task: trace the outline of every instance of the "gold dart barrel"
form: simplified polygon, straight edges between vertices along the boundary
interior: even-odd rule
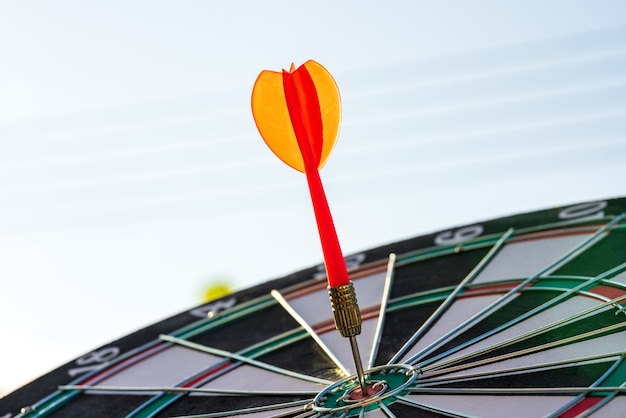
[[[328,287],[329,294],[336,328],[343,337],[353,337],[361,333],[361,329],[362,321],[355,292],[352,281],[347,284],[333,287]]]
[[[367,387],[360,356],[356,336],[361,333],[362,321],[354,287],[352,281],[347,284],[333,287],[328,287],[329,294],[336,328],[343,337],[349,338],[353,356],[355,363],[358,379],[362,393],[367,395]]]

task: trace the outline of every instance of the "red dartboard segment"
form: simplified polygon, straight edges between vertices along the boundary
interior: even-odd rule
[[[574,418],[579,416],[586,411],[590,409],[603,400],[604,400],[604,397],[593,397],[589,396],[591,397],[586,397],[559,416],[559,418]]]
[[[196,387],[204,383],[208,379],[213,376],[218,375],[221,371],[225,370],[233,365],[235,363],[228,361],[223,364],[213,368],[201,374],[185,383],[180,386],[188,388]]]
[[[602,285],[598,285],[589,290],[589,292],[604,296],[610,299],[616,299],[625,295],[626,291],[615,287],[606,286]]]

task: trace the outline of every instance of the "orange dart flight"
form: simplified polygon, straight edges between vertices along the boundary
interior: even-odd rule
[[[252,93],[252,111],[257,128],[269,148],[285,163],[295,169],[306,174],[323,251],[329,286],[333,287],[345,285],[350,282],[319,173],[329,156],[337,140],[341,116],[341,105],[338,87],[329,72],[317,62],[310,60],[296,69],[293,63],[289,71],[278,72],[265,70],[260,73],[254,85]]]

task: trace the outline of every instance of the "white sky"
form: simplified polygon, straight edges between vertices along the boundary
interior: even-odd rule
[[[262,69],[278,70],[314,58],[335,74],[343,99],[343,123],[339,144],[322,174],[345,254],[423,233],[502,215],[624,194],[626,143],[626,3],[619,1],[490,1],[318,2],[279,1],[157,1],[57,2],[7,1],[0,3],[0,331],[0,393],[101,344],[196,304],[203,288],[215,278],[227,277],[238,289],[319,263],[321,256],[304,178],[275,159],[258,136],[249,109],[250,89]]]

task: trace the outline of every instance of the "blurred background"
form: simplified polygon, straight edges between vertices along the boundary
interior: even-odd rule
[[[321,252],[304,176],[281,163],[266,147],[256,131],[249,107],[251,87],[261,69],[277,70],[314,58],[334,75],[342,93],[343,120],[339,143],[321,174],[345,254],[444,228],[531,210],[623,195],[626,163],[626,4],[622,1],[358,1],[168,1],[7,1],[0,5],[0,394],[8,391],[104,343],[200,303],[218,285],[238,290],[321,262]]]

